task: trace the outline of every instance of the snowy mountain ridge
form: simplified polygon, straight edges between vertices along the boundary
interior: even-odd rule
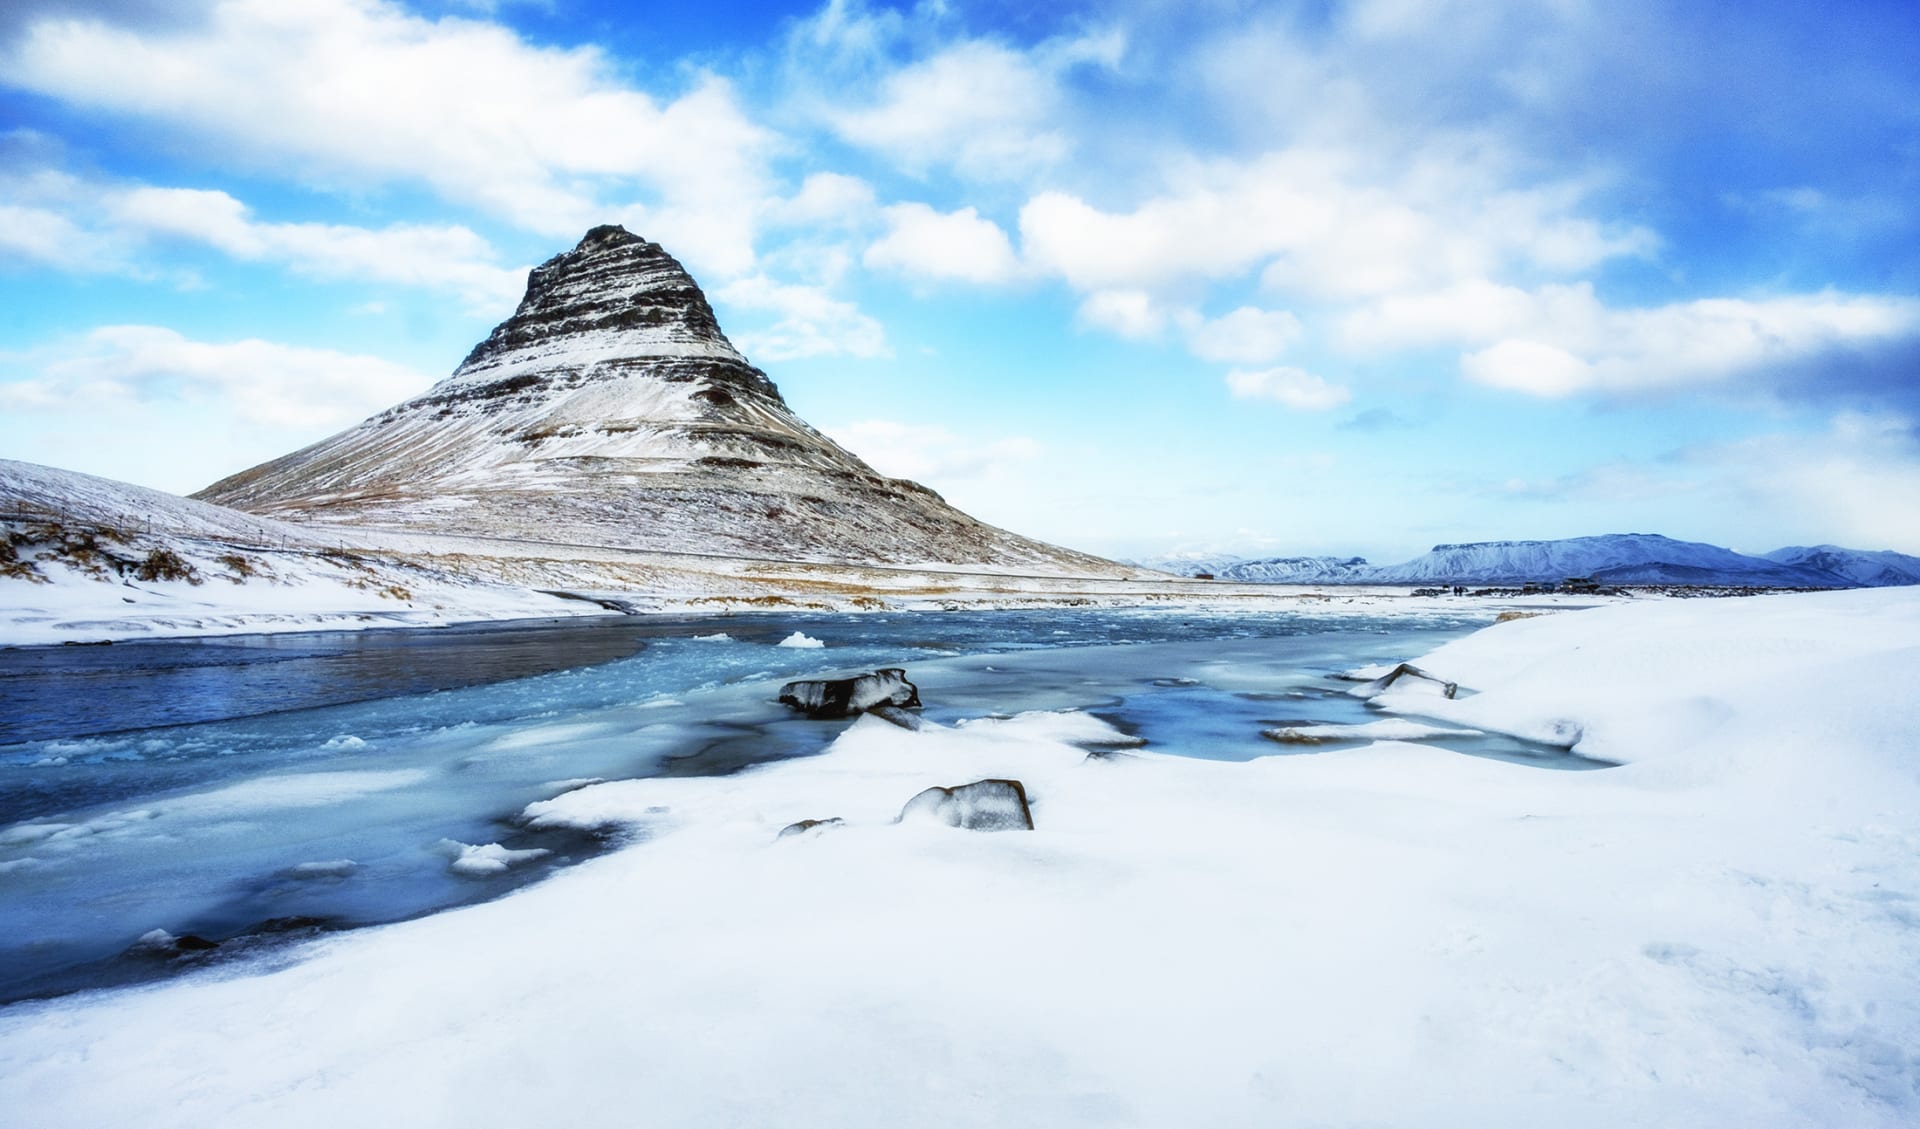
[[[1148,565],[1188,577],[1205,570],[1220,580],[1278,584],[1506,585],[1563,581],[1572,577],[1590,577],[1601,584],[1682,584],[1755,587],[1863,587],[1920,583],[1920,559],[1893,552],[1870,552],[1827,546],[1782,549],[1762,556],[1750,556],[1710,544],[1683,541],[1655,534],[1611,534],[1555,540],[1509,540],[1435,545],[1427,554],[1396,565],[1373,565],[1361,558],[1314,557],[1230,558],[1219,568],[1194,569],[1182,557],[1159,558]]]

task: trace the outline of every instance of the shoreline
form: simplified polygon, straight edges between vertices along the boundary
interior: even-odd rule
[[[580,787],[525,809],[536,824],[631,831],[641,839],[497,901],[329,938],[272,963],[0,1011],[0,1102],[55,1124],[239,1125],[428,1118],[438,1124],[510,1124],[550,1114],[556,1091],[585,1117],[638,1109],[688,1128],[748,1123],[1104,1126],[1388,1122],[1414,1108],[1445,1124],[1909,1124],[1920,1109],[1920,998],[1909,973],[1919,947],[1902,907],[1920,900],[1920,781],[1909,740],[1920,714],[1903,672],[1920,647],[1920,591],[1894,589],[1745,601],[1645,601],[1497,624],[1408,659],[1472,692],[1449,704],[1412,686],[1385,709],[1525,735],[1571,723],[1575,752],[1623,762],[1600,772],[1553,773],[1389,740],[1342,751],[1231,762],[1146,753],[1088,758],[1114,731],[1084,713],[1034,713],[911,732],[866,718],[819,755],[732,776],[634,779]],[[920,790],[983,778],[1021,779],[1033,801],[1034,830],[987,833],[894,819]],[[797,819],[844,819],[844,824],[780,839]]]

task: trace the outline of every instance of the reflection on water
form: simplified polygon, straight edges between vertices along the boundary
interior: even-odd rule
[[[1481,622],[1470,619],[1070,610],[866,615],[623,617],[530,624],[22,650],[0,653],[0,693],[13,743],[0,748],[0,969],[0,1001],[165,970],[116,956],[151,928],[225,941],[272,921],[345,925],[394,920],[495,895],[598,848],[588,839],[532,835],[512,819],[524,806],[592,780],[660,774],[718,774],[821,750],[845,724],[799,719],[773,701],[784,679],[885,666],[907,666],[934,722],[1046,708],[1090,708],[1145,737],[1151,749],[1232,760],[1291,752],[1257,735],[1274,724],[1365,721],[1366,709],[1325,677],[1348,667],[1413,657]],[[497,874],[460,874],[448,866],[460,843],[550,853]],[[829,644],[824,651],[772,646],[796,629]],[[1493,742],[1460,749],[1480,755],[1508,755]]]

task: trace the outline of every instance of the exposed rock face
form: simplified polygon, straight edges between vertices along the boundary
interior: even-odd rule
[[[1013,535],[969,518],[917,483],[884,477],[792,414],[772,382],[729,344],[696,282],[664,249],[614,226],[592,229],[578,246],[534,269],[518,311],[480,343],[452,375],[424,394],[325,441],[215,483],[195,497],[243,510],[305,523],[346,523],[416,532],[510,537],[547,542],[808,561],[982,564],[1022,571],[1093,576],[1126,575],[1122,566]]]
[[[954,787],[931,787],[914,796],[903,808],[899,820],[928,819],[953,827],[973,830],[996,831],[1034,828],[1028,797],[1021,781],[1002,779],[986,779]]]
[[[883,706],[918,708],[922,705],[915,684],[907,679],[905,670],[900,668],[883,668],[877,671],[845,679],[792,681],[782,686],[777,697],[781,703],[817,719],[845,718]]]

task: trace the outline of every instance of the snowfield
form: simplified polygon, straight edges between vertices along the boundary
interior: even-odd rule
[[[1123,748],[1126,738],[1087,713],[1037,713],[910,732],[869,717],[851,725],[826,754],[725,777],[594,782],[528,810],[535,823],[622,829],[634,843],[503,900],[311,944],[276,962],[234,963],[159,985],[0,1010],[0,1107],[9,1123],[38,1126],[520,1126],[530,1124],[937,1126],[1909,1126],[1920,1120],[1920,716],[1920,591],[1888,589],[1730,600],[1642,602],[1505,622],[1411,661],[1462,688],[1452,702],[1406,680],[1375,700],[1390,718],[1557,740],[1621,768],[1557,773],[1399,741],[1231,764]],[[1032,801],[1036,831],[975,832],[892,818],[924,787],[1018,778]],[[833,817],[845,823],[779,838],[790,822]]]

